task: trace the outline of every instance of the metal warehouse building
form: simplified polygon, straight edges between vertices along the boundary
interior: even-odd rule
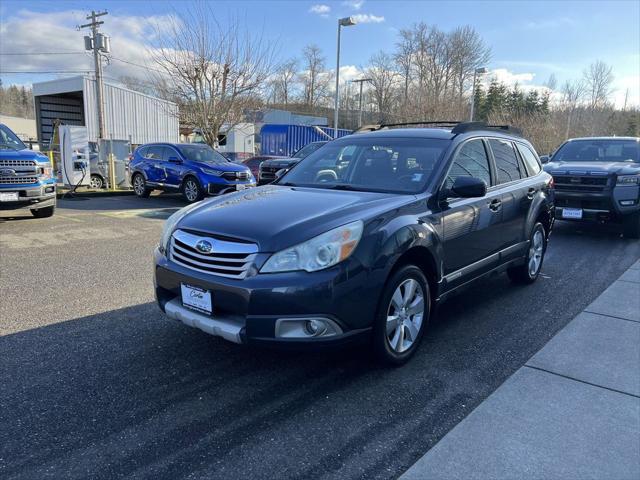
[[[103,96],[106,137],[116,140],[130,140],[133,145],[156,141],[175,142],[179,141],[178,109],[176,104],[128,89],[118,84],[104,81]],[[65,125],[87,126],[89,141],[97,142],[98,138],[98,121],[96,97],[96,80],[90,76],[77,76],[33,84],[33,89],[38,136],[40,144],[46,144],[52,136],[54,120],[58,119]]]

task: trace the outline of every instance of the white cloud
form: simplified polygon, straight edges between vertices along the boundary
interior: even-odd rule
[[[344,5],[355,10],[360,10],[365,2],[363,1],[365,0],[345,0],[341,3]]]
[[[353,19],[358,23],[381,23],[385,21],[385,17],[383,16],[378,16],[371,14],[357,14],[352,16]]]
[[[635,106],[636,107],[640,106],[640,75],[629,75],[614,79],[613,85],[614,91],[612,97],[612,99],[617,108],[623,108],[625,104],[625,96],[627,96],[626,103],[627,108]]]
[[[521,84],[525,84],[532,81],[535,77],[535,73],[515,73],[505,68],[492,69],[489,74],[485,76],[485,81],[489,82],[491,79],[495,78],[499,83],[503,83],[509,86],[515,85],[516,83]]]
[[[9,71],[74,71],[93,72],[94,68],[92,55],[84,52],[83,36],[89,33],[86,29],[78,31],[75,26],[86,22],[85,14],[71,10],[49,13],[21,10],[10,16],[5,16],[0,27],[0,52],[5,53],[29,53],[33,55],[0,55],[0,74]],[[112,59],[104,68],[104,76],[111,81],[125,75],[148,80],[150,71],[154,66],[149,57],[149,41],[154,39],[157,33],[167,30],[175,19],[172,15],[158,15],[146,17],[134,16],[120,16],[111,14],[103,19],[106,23],[101,26],[101,32],[111,36]],[[50,79],[56,75],[25,74],[17,77],[19,82],[36,82]],[[57,55],[41,54],[49,52],[65,52],[73,54]],[[115,59],[121,59],[129,64]]]
[[[331,7],[327,5],[323,4],[316,4],[312,6],[311,6],[309,10],[310,14],[311,13],[317,14],[323,17],[327,17],[331,10]]]
[[[353,65],[344,65],[340,67],[340,82],[341,84],[352,80],[362,78],[363,76],[363,71],[358,68],[357,66]]]

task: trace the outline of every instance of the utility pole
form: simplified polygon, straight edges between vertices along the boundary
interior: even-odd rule
[[[352,80],[353,83],[359,83],[359,107],[358,126],[359,129],[362,125],[362,117],[363,111],[362,107],[363,85],[364,82],[370,82],[373,80],[369,78],[362,78],[364,79]]]
[[[108,15],[107,11],[97,13],[93,10],[90,15],[85,17],[92,22],[82,25],[78,28],[91,28],[92,37],[85,37],[85,50],[93,50],[94,61],[95,65],[96,95],[98,123],[98,139],[104,139],[107,134],[105,127],[104,115],[103,94],[101,51],[109,52],[108,37],[98,33],[98,27],[105,22],[96,20],[101,16]]]

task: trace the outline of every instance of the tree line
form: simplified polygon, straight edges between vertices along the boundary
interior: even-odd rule
[[[5,87],[0,78],[0,113],[9,116],[33,119],[34,118],[34,104],[32,90],[23,86],[12,85]]]

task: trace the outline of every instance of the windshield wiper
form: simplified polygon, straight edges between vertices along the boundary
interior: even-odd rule
[[[350,184],[331,184],[325,188],[337,190],[355,191],[359,191],[362,189],[357,188]]]

